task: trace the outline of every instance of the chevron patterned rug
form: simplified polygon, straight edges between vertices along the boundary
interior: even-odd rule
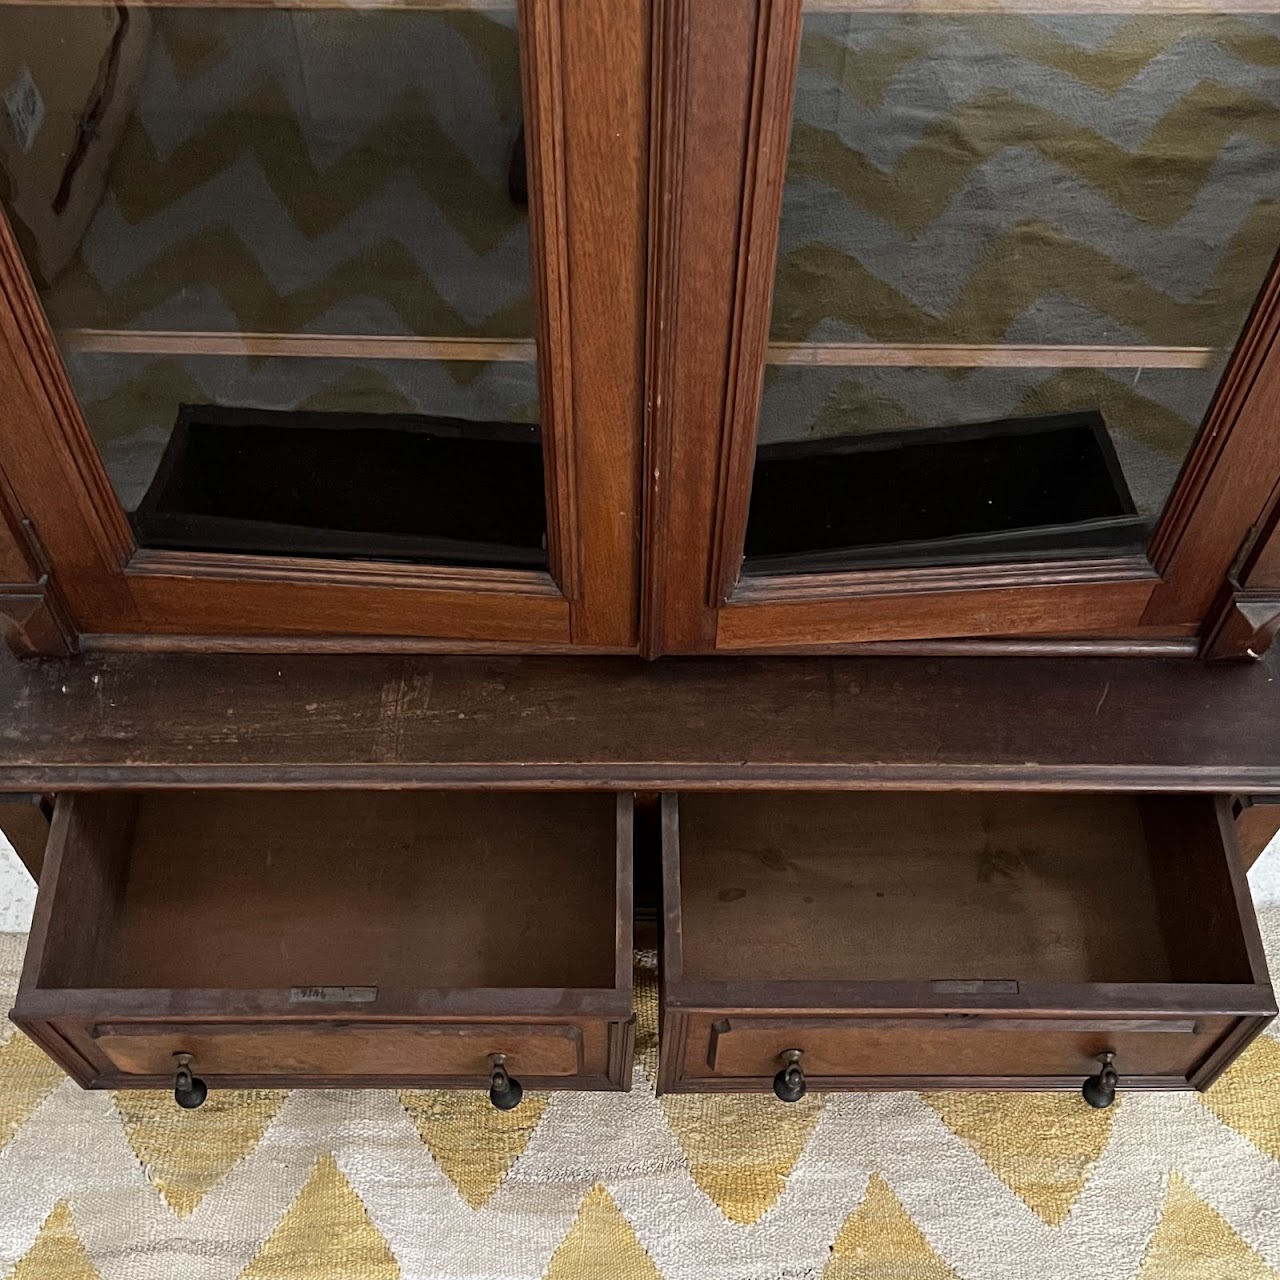
[[[167,1092],[81,1092],[8,1024],[0,1039],[0,1277],[27,1280],[589,1280],[1124,1280],[1259,1280],[1280,1277],[1280,1039],[1264,1035],[1208,1094],[1123,1094],[1113,1110],[1093,1113],[1073,1094],[888,1094],[811,1096],[789,1108],[768,1097],[654,1096],[657,997],[652,970],[638,972],[639,1046],[632,1093],[529,1095],[515,1112],[497,1113],[480,1093],[215,1091],[200,1111],[180,1112]],[[0,996],[11,997],[25,936],[0,934]],[[1280,970],[1279,902],[1262,912],[1273,971]]]

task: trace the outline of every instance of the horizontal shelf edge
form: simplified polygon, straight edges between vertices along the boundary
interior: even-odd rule
[[[281,334],[246,332],[64,328],[54,334],[64,351],[99,354],[282,358],[369,359],[420,361],[531,363],[536,361],[535,339],[394,335],[328,334]]]
[[[767,349],[766,363],[775,366],[802,367],[1089,368],[1154,369],[1200,369],[1210,367],[1222,353],[1208,347],[1093,345],[945,344],[807,343],[770,343]]]
[[[0,662],[0,788],[19,791],[165,787],[325,788],[897,789],[1280,792],[1280,661],[1206,664],[1190,658],[883,657],[634,659],[599,656],[93,653],[76,659]],[[386,690],[408,681],[429,692],[429,706],[403,722],[393,757],[374,752]]]

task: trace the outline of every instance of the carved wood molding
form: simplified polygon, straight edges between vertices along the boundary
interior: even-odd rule
[[[34,584],[0,584],[0,629],[11,652],[17,657],[68,656],[76,651],[75,633],[63,611],[50,581],[47,577]]]
[[[1273,588],[1242,588],[1233,578],[1220,596],[1214,620],[1202,646],[1201,656],[1211,659],[1256,659],[1262,657],[1270,648],[1280,627],[1280,592]]]

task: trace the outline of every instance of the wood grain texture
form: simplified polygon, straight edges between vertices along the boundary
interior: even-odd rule
[[[648,196],[648,109],[651,6],[644,0],[594,0],[562,7],[564,50],[563,80],[568,224],[565,244],[574,425],[573,439],[580,588],[573,600],[570,629],[575,644],[634,647],[638,643]]]
[[[1252,540],[1239,565],[1236,576],[1242,584],[1252,589],[1280,589],[1280,479],[1270,497],[1265,515],[1256,525]]]
[[[130,575],[129,585],[147,633],[160,636],[167,632],[296,635],[396,635],[492,641],[567,643],[570,638],[568,601],[540,591],[522,592],[416,589],[358,581],[343,588],[331,581],[313,579],[311,567],[300,565],[298,575],[278,578],[191,576],[150,572]]]
[[[727,600],[741,569],[755,458],[757,428],[771,321],[777,250],[801,25],[800,0],[758,0],[750,96],[727,388],[712,539],[711,594],[707,603],[714,608]]]
[[[1239,1052],[1276,1009],[1223,798],[1192,797],[809,795],[665,796],[663,862],[667,920],[660,1089],[768,1088],[786,1050],[797,1050],[811,1088],[1077,1087],[1104,1051],[1115,1052],[1120,1073],[1156,1087],[1203,1083]]]
[[[755,1078],[767,1086],[779,1064],[781,1051],[789,1047],[802,1048],[801,1064],[807,1075],[844,1078],[846,1089],[860,1077],[904,1077],[902,1088],[912,1088],[911,1077],[1055,1077],[1078,1083],[1098,1069],[1097,1054],[1113,1050],[1120,1072],[1148,1076],[1187,1077],[1203,1055],[1234,1028],[1234,1022],[1204,1019],[1198,1034],[1188,1034],[1175,1019],[1167,1031],[1134,1031],[1098,1015],[1091,1030],[1045,1018],[1036,1029],[1004,1030],[1000,1019],[990,1028],[982,1020],[957,1028],[940,1019],[920,1018],[911,1026],[888,1028],[853,1018],[797,1023],[780,1020],[760,1028],[752,1018],[732,1019],[730,1031],[710,1041],[691,1037],[684,1068],[686,1077],[710,1074],[733,1078]]]
[[[566,7],[548,0],[520,0],[522,78],[529,150],[530,210],[542,426],[547,480],[549,560],[557,591],[503,574],[422,572],[387,565],[326,563],[285,557],[229,557],[139,553],[66,378],[54,342],[8,226],[0,227],[0,393],[22,428],[0,432],[0,469],[47,546],[76,629],[123,635],[389,636],[448,642],[631,649],[637,646],[643,309],[646,236],[648,10],[641,0],[592,0]],[[71,342],[96,350],[214,350],[229,353],[531,359],[532,344],[440,346],[436,339],[371,338],[349,351],[350,335],[116,333],[72,333]],[[49,626],[38,632],[28,592],[18,592],[7,613],[9,634],[19,649],[50,648]]]
[[[389,793],[385,794],[169,792],[140,797],[129,850],[127,882],[110,917],[103,920],[109,944],[94,968],[70,974],[65,985],[108,988],[477,987],[611,988],[615,985],[616,829],[614,796],[598,794]],[[100,796],[70,797],[90,807]]]
[[[1214,616],[1210,617],[1201,653],[1204,658],[1215,659],[1255,660],[1268,652],[1280,627],[1280,590],[1273,588],[1257,591],[1238,588],[1228,585]]]
[[[4,429],[0,430],[0,472],[7,510],[33,522],[53,567],[70,615],[77,625],[82,615],[111,630],[129,630],[138,620],[120,572],[134,542],[85,424],[4,210],[0,210],[0,401],[5,407]]]
[[[67,661],[0,663],[0,788],[11,790],[199,785],[358,787],[441,786],[663,788],[1039,788],[1280,793],[1280,682],[1275,658],[1247,664],[1107,658],[734,658],[647,663],[626,658],[103,654]]]
[[[48,582],[34,586],[6,584],[0,587],[0,632],[11,653],[17,657],[68,656],[76,651],[76,637]]]
[[[194,1053],[196,1070],[218,1084],[484,1086],[490,1053],[504,1053],[529,1087],[623,1088],[630,1076],[618,1048],[630,1043],[631,982],[631,796],[579,791],[569,794],[399,793],[395,795],[216,791],[63,795],[57,801],[49,855],[14,1018],[82,1084],[166,1085],[175,1052]]]
[[[1144,346],[977,344],[909,344],[813,342],[770,342],[765,353],[766,365],[837,367],[1060,368],[1204,368],[1212,363],[1217,354],[1213,348]]]
[[[985,564],[921,566],[813,573],[774,573],[742,577],[728,601],[735,605],[785,601],[812,602],[905,594],[919,595],[996,588],[1049,586],[1063,584],[1156,582],[1156,575],[1145,555],[1129,555],[1089,560],[1064,560],[1049,564]]]
[[[722,0],[715,4],[676,0],[663,7],[655,41],[654,220],[649,309],[649,413],[646,432],[646,474],[643,652],[650,657],[664,653],[708,651],[714,644],[715,613],[707,604],[713,573],[717,489],[721,468],[721,436],[731,360],[748,125],[759,16],[755,0]]]
[[[0,830],[35,882],[39,884],[49,835],[52,806],[48,797],[39,793],[16,794],[0,793]]]
[[[738,583],[748,513],[763,365],[770,358],[803,362],[1076,363],[1104,366],[1142,358],[1116,348],[1010,350],[882,348],[873,344],[817,344],[771,349],[767,339],[800,0],[744,0],[717,9],[717,32],[695,5],[672,5],[665,21],[662,162],[655,171],[663,220],[651,318],[654,376],[647,471],[653,488],[648,506],[645,653],[825,648],[892,639],[1099,633],[1160,636],[1203,625],[1234,556],[1280,475],[1280,443],[1270,427],[1280,410],[1280,376],[1270,355],[1280,314],[1280,286],[1273,268],[1152,544],[1151,560],[1131,575],[1150,587],[1117,585],[1104,570],[1088,586],[1061,580],[1061,563],[1041,562],[1016,566],[1017,581],[1000,581],[1007,568],[992,565],[989,580],[939,585],[944,569],[900,578],[896,594],[873,599],[880,573],[786,581],[771,601],[768,578]],[[1152,350],[1152,362],[1178,366],[1204,364],[1203,350]],[[714,103],[701,95],[714,86]]]
[[[1280,803],[1274,798],[1265,798],[1256,803],[1253,797],[1247,796],[1242,798],[1235,821],[1236,835],[1243,867],[1248,870],[1280,831]]]
[[[574,447],[575,421],[569,291],[564,44],[562,9],[548,0],[519,0],[519,43],[529,201],[528,213],[538,368],[540,415],[546,489],[548,553],[551,571],[568,600],[575,599],[579,590],[578,493]]]
[[[242,356],[300,358],[408,360],[533,363],[536,359],[536,343],[529,339],[503,339],[360,334],[265,333],[228,330],[221,332],[176,330],[102,329],[61,329],[54,334],[61,349],[97,353],[141,355]]]
[[[718,610],[716,650],[725,651],[805,644],[837,646],[869,641],[935,636],[1066,634],[1107,630],[1130,633],[1140,630],[1142,616],[1156,584],[1145,576],[1132,581],[1035,585],[908,594],[830,596],[815,582],[815,599],[733,604]]]
[[[1152,561],[1164,580],[1153,596],[1144,620],[1150,624],[1204,620],[1251,530],[1262,520],[1280,474],[1280,435],[1274,429],[1280,410],[1280,346],[1280,259],[1273,264],[1153,537],[1149,549]]]
[[[251,1027],[213,1024],[168,1027],[128,1023],[95,1027],[91,1033],[102,1053],[116,1069],[129,1075],[156,1076],[171,1072],[174,1052],[190,1052],[196,1070],[208,1076],[336,1077],[341,1075],[418,1077],[427,1076],[479,1077],[488,1074],[490,1053],[506,1053],[512,1074],[566,1077],[582,1073],[582,1030],[569,1024],[536,1026],[468,1024],[439,1024],[354,1026],[342,1023]]]
[[[1160,913],[1153,869],[1139,806],[1129,796],[797,793],[783,794],[687,794],[680,799],[681,895],[684,976],[693,981],[833,980],[1159,982],[1174,976]],[[1212,816],[1212,800],[1193,796],[1189,803]],[[1248,965],[1237,965],[1234,981],[1250,979]],[[1187,930],[1203,951],[1204,929]],[[1211,842],[1199,849],[1206,861],[1215,850]],[[1202,980],[1228,980],[1211,971]]]

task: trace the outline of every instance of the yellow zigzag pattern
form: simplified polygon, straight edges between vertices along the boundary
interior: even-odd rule
[[[505,190],[487,181],[441,128],[431,106],[417,88],[407,88],[392,105],[335,163],[319,170],[310,161],[307,137],[282,86],[272,79],[222,107],[201,131],[183,141],[172,154],[158,157],[143,127],[136,121],[125,134],[113,163],[108,186],[129,223],[139,223],[203,186],[246,153],[256,157],[274,193],[304,235],[313,238],[344,223],[396,175],[408,170],[455,224],[457,230],[477,253],[489,252],[524,221],[523,211],[512,205]],[[511,139],[498,135],[494,147],[503,155]]]
[[[887,174],[833,134],[797,120],[793,129],[788,177],[814,177],[908,235],[915,235],[942,213],[975,167],[1008,147],[1031,148],[1046,160],[1089,183],[1122,208],[1153,226],[1170,227],[1191,209],[1221,150],[1234,135],[1246,134],[1273,148],[1280,148],[1280,112],[1269,102],[1214,83],[1201,81],[1164,116],[1137,151],[1130,152],[1092,130],[996,89],[979,95],[937,120]]]
[[[1070,240],[1056,228],[1036,219],[1020,224],[993,241],[946,314],[937,317],[912,304],[858,260],[828,245],[812,243],[793,251],[779,265],[771,336],[775,341],[804,340],[823,319],[836,319],[878,341],[889,343],[1000,342],[1011,323],[1045,292],[1060,292],[1079,299],[1160,344],[1226,346],[1233,342],[1260,279],[1260,264],[1269,261],[1280,233],[1280,203],[1261,202],[1250,211],[1239,232],[1233,237],[1208,287],[1193,302],[1181,303],[1094,248]]]
[[[399,317],[408,333],[436,336],[529,337],[533,335],[532,297],[524,297],[471,325],[440,296],[412,253],[396,240],[361,247],[314,285],[283,295],[277,292],[254,254],[227,228],[214,228],[159,253],[122,288],[106,292],[78,259],[65,271],[44,303],[55,326],[125,328],[139,316],[201,283],[219,294],[245,331],[280,333],[302,332],[319,316],[354,297],[381,300]]]
[[[1279,1040],[1263,1037],[1220,1081],[1215,1095],[1126,1093],[1112,1113],[1092,1113],[1067,1094],[815,1095],[800,1109],[733,1096],[654,1099],[650,1082],[657,1013],[655,974],[637,970],[639,1073],[632,1094],[537,1094],[529,1112],[491,1113],[481,1095],[429,1091],[215,1092],[207,1112],[181,1113],[166,1093],[85,1094],[66,1081],[53,1093],[22,1035],[7,1028],[12,1070],[0,1083],[0,1111],[12,1111],[17,1129],[0,1163],[0,1273],[10,1280],[99,1280],[164,1260],[167,1270],[213,1280],[458,1278],[500,1273],[515,1280],[691,1280],[713,1270],[720,1280],[751,1280],[785,1271],[837,1280],[1070,1280],[1101,1268],[1117,1280],[1280,1278],[1280,1221],[1267,1211],[1280,1193]],[[0,935],[0,1001],[13,989],[23,938]],[[1263,933],[1272,954],[1280,915],[1262,911]]]
[[[1266,68],[1280,65],[1280,38],[1230,15],[1134,15],[1102,42],[1087,49],[1055,36],[1041,24],[1011,10],[995,15],[965,15],[962,29],[988,46],[1058,70],[1101,92],[1112,93],[1133,80],[1154,59],[1178,41],[1196,38],[1213,42],[1241,61]],[[877,39],[857,50],[817,30],[805,35],[801,48],[801,65],[816,71],[838,84],[846,95],[870,108],[881,106],[892,82],[906,66],[939,50],[958,28],[958,19],[926,14],[902,14],[885,26]],[[1080,15],[1081,23],[1089,24],[1090,15]]]
[[[1126,1096],[1115,1113],[1094,1116],[1066,1095],[962,1095],[813,1099],[820,1118],[778,1171],[784,1189],[751,1213],[741,1213],[731,1166],[741,1151],[750,1182],[754,1156],[792,1124],[789,1110],[760,1108],[751,1125],[730,1124],[745,1098],[689,1098],[702,1107],[684,1119],[667,1114],[683,1168],[640,1136],[664,1123],[642,1076],[637,1095],[555,1095],[493,1148],[483,1123],[453,1095],[412,1094],[413,1123],[386,1093],[316,1095],[271,1119],[248,1147],[239,1143],[208,1186],[207,1157],[181,1137],[194,1118],[176,1111],[166,1095],[129,1095],[155,1126],[150,1141],[172,1167],[164,1174],[120,1163],[121,1128],[107,1097],[82,1095],[67,1083],[29,1131],[37,1137],[0,1168],[11,1224],[0,1257],[12,1280],[55,1280],[96,1276],[95,1258],[110,1257],[116,1270],[134,1251],[201,1260],[208,1280],[429,1274],[441,1280],[496,1271],[515,1277],[593,1280],[604,1274],[675,1280],[702,1274],[696,1260],[713,1257],[724,1280],[748,1280],[792,1265],[799,1274],[829,1241],[823,1280],[992,1279],[1074,1277],[1101,1263],[1116,1280],[1280,1276],[1280,1225],[1265,1210],[1280,1183],[1280,1164],[1268,1153],[1280,1125],[1268,1070],[1254,1076],[1250,1051],[1223,1083],[1251,1102],[1240,1132],[1219,1123],[1196,1096]],[[711,1131],[721,1134],[721,1185],[690,1177],[688,1162]],[[197,1170],[195,1203],[166,1207],[184,1158]],[[424,1160],[457,1186],[451,1207],[418,1166]],[[539,1242],[497,1262],[492,1242]],[[94,1149],[94,1159],[61,1161],[63,1145]],[[227,1112],[252,1097],[230,1091],[221,1095]],[[968,1214],[980,1205],[986,1229],[974,1234]]]

